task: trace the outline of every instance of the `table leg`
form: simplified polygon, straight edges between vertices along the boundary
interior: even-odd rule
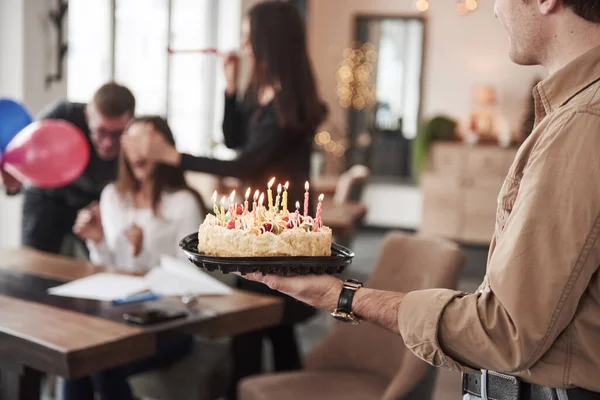
[[[11,366],[3,365],[0,371],[0,400],[39,400],[41,393],[41,379],[42,375],[39,371],[23,366]]]

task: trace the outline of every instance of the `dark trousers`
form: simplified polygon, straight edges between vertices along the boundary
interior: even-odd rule
[[[65,237],[71,233],[77,215],[78,209],[67,205],[40,192],[32,190],[26,190],[24,196],[22,226],[22,245],[42,251],[56,254],[60,253],[62,243]]]
[[[99,393],[101,400],[130,400],[134,399],[132,391],[127,380],[128,377],[141,373],[153,370],[165,368],[189,353],[192,347],[193,337],[189,335],[178,334],[165,338],[160,338],[157,344],[157,351],[153,356],[129,364],[104,371],[87,377],[76,379],[65,379],[63,386],[63,400],[93,400],[95,391]]]
[[[263,344],[265,339],[270,340],[272,346],[272,350],[274,362],[274,369],[278,372],[296,370],[301,369],[301,362],[299,350],[294,328],[293,326],[284,325],[252,332],[233,337],[231,345],[233,356],[233,360],[232,377],[228,391],[227,400],[237,400],[237,386],[240,380],[248,376],[260,374],[262,372],[263,350]]]

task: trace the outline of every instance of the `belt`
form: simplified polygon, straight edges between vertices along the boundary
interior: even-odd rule
[[[481,375],[469,374],[463,374],[463,393],[472,395],[485,400],[591,400],[600,400],[600,393],[592,392],[580,388],[566,389],[556,389],[525,382],[516,377],[491,371],[483,370]]]

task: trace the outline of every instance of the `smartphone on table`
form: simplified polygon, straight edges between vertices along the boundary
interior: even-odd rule
[[[188,315],[187,312],[178,310],[145,309],[146,310],[128,312],[123,314],[123,318],[128,322],[139,325],[148,325],[184,318]]]

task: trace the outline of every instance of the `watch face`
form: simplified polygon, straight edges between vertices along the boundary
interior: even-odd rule
[[[355,325],[357,325],[361,322],[351,313],[349,313],[342,311],[336,310],[331,313],[331,314],[334,318],[338,320],[343,322],[348,323]]]
[[[352,279],[349,279],[344,282],[344,287],[352,289],[357,290],[362,287],[362,283],[360,281]]]

